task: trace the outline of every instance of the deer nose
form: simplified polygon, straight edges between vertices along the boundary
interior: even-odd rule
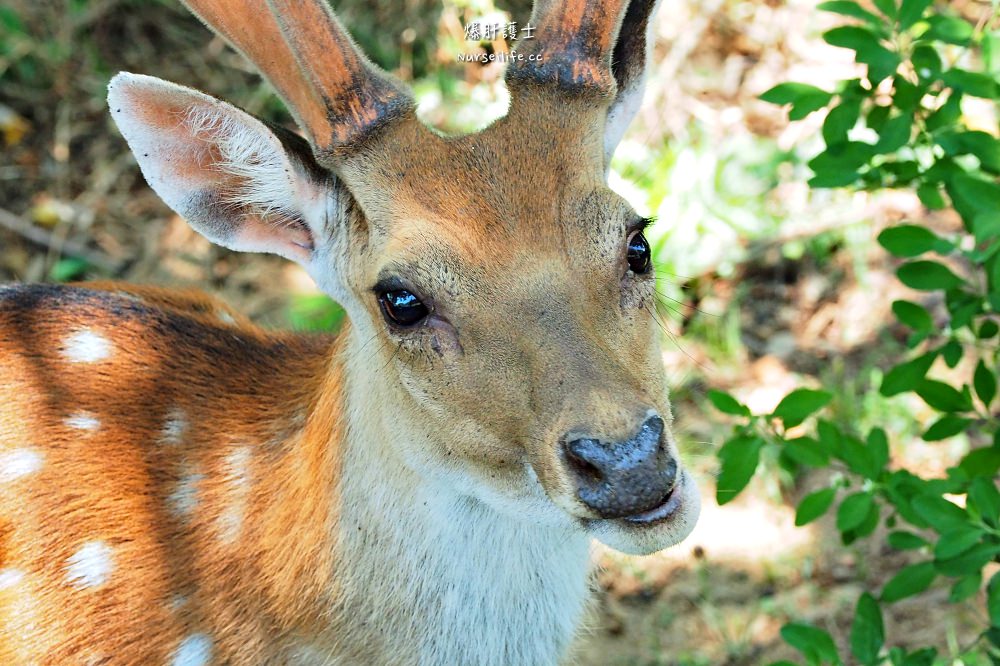
[[[642,425],[634,436],[624,441],[606,441],[594,438],[564,439],[565,457],[577,486],[577,495],[584,504],[603,518],[618,518],[636,515],[658,507],[668,499],[676,481],[677,461],[660,445],[665,425],[659,416],[651,416]]]

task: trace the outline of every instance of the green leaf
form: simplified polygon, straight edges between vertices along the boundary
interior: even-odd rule
[[[877,26],[882,23],[881,19],[872,13],[864,9],[855,2],[848,0],[832,0],[818,4],[817,9],[829,12],[860,19]]]
[[[919,105],[922,98],[927,92],[925,86],[919,86],[909,82],[905,77],[896,74],[893,78],[893,93],[892,104],[898,109],[910,115],[912,120],[912,115]]]
[[[939,210],[945,208],[947,204],[938,185],[930,182],[925,182],[920,184],[917,190],[918,197],[923,204],[928,208],[932,210]]]
[[[914,289],[927,291],[944,290],[955,288],[963,285],[964,281],[945,266],[937,262],[925,260],[919,260],[910,262],[901,266],[897,270],[897,275],[903,284]]]
[[[953,289],[966,283],[963,279],[951,272],[950,268],[934,261],[912,261],[899,267],[896,271],[899,280],[909,288],[924,291],[936,291],[940,289]]]
[[[945,575],[952,576],[965,576],[981,570],[985,565],[992,561],[1000,550],[1000,545],[989,543],[980,543],[959,555],[948,560],[936,560],[934,564],[936,570]]]
[[[828,146],[848,141],[848,133],[857,123],[860,114],[861,104],[861,99],[842,100],[839,105],[832,108],[825,119],[822,129],[824,140]]]
[[[899,26],[900,30],[906,30],[911,27],[921,19],[927,8],[931,5],[933,0],[902,0],[898,16]]]
[[[90,267],[89,263],[82,259],[74,257],[65,257],[60,259],[54,264],[49,272],[49,279],[54,282],[66,283],[81,278]]]
[[[981,243],[1000,235],[1000,211],[988,211],[975,214],[972,220],[972,228],[977,241]]]
[[[923,562],[905,567],[886,583],[881,595],[882,602],[892,602],[921,593],[927,589],[937,575],[932,562]]]
[[[977,512],[988,525],[997,526],[1000,521],[1000,493],[994,483],[982,477],[978,477],[970,484],[967,497],[969,506]]]
[[[964,393],[957,390],[950,385],[940,381],[928,379],[924,379],[916,388],[916,393],[931,407],[943,412],[963,412],[972,410],[972,405],[970,397]]]
[[[873,0],[876,7],[889,19],[895,19],[897,14],[897,8],[895,0]]]
[[[707,392],[707,397],[716,409],[724,413],[737,416],[750,416],[750,410],[728,393],[721,391],[712,389]]]
[[[797,389],[785,396],[775,409],[771,416],[782,420],[785,427],[790,428],[800,424],[810,415],[827,405],[832,400],[832,394],[828,392],[809,389]]]
[[[799,437],[785,442],[783,450],[790,458],[801,464],[814,467],[823,467],[829,463],[829,455],[821,446],[819,442],[809,437]]]
[[[823,662],[828,662],[838,665],[842,663],[837,653],[836,647],[831,637],[826,631],[809,625],[797,623],[790,623],[783,626],[780,633],[785,641],[804,655],[810,663],[817,664]]]
[[[865,592],[861,596],[856,607],[855,615],[851,630],[850,638],[851,652],[860,663],[866,665],[874,665],[879,663],[879,654],[884,642],[884,626],[878,602],[869,593]]]
[[[968,71],[957,68],[953,68],[943,73],[942,78],[946,84],[968,95],[989,99],[995,99],[998,95],[998,84],[992,77],[981,73]]]
[[[992,30],[983,35],[982,46],[983,58],[986,71],[995,75],[1000,73],[1000,31]]]
[[[832,94],[817,87],[809,84],[792,82],[786,82],[777,85],[760,95],[760,99],[766,102],[780,105],[791,104],[805,97],[820,95],[824,95],[831,99]]]
[[[941,533],[966,525],[968,521],[968,517],[964,510],[940,496],[932,495],[922,495],[913,500],[912,505],[917,514],[937,531]]]
[[[912,329],[917,332],[927,332],[933,330],[933,320],[929,312],[922,306],[913,302],[904,300],[897,300],[892,303],[892,311],[900,321]]]
[[[853,529],[862,524],[871,511],[873,506],[873,498],[870,492],[859,492],[849,496],[843,501],[838,509],[837,516],[837,527],[842,533]]]
[[[889,449],[888,438],[884,430],[876,427],[869,432],[866,441],[866,445],[873,471],[878,472],[888,463],[889,457]]]
[[[992,447],[985,447],[973,450],[964,457],[958,466],[969,476],[979,476],[993,478],[1000,470],[1000,449],[995,445]]]
[[[929,17],[930,29],[920,37],[925,40],[935,40],[957,45],[964,46],[968,44],[973,34],[973,27],[967,22],[961,19],[937,15]]]
[[[717,482],[716,498],[719,505],[727,503],[733,499],[746,487],[756,470],[759,460],[760,449],[764,441],[754,435],[743,435],[730,440],[722,447],[718,453],[721,469]]]
[[[929,545],[927,541],[921,537],[912,533],[904,531],[893,531],[888,536],[888,542],[891,547],[898,550],[911,550],[920,548]]]
[[[855,170],[867,164],[874,154],[874,145],[857,141],[849,141],[830,146],[816,157],[809,161],[808,166],[818,173],[837,171],[847,172]]]
[[[978,592],[982,582],[982,577],[981,572],[974,572],[972,574],[962,577],[952,588],[949,598],[950,603],[958,603],[967,599],[974,595]]]
[[[866,117],[866,125],[877,132],[881,130],[884,126],[892,109],[891,105],[880,105],[876,103],[870,109]]]
[[[967,551],[980,542],[983,534],[982,530],[969,526],[961,526],[942,532],[934,550],[935,559],[942,560],[953,558]]]
[[[892,368],[885,376],[880,387],[880,394],[889,397],[906,391],[915,390],[924,379],[927,372],[935,360],[937,353],[932,351]]]
[[[896,72],[901,62],[900,57],[895,53],[887,49],[881,47],[866,53],[859,53],[855,60],[868,65],[868,78],[872,85],[876,85]]]
[[[948,98],[945,103],[927,118],[926,123],[927,129],[933,132],[945,127],[953,126],[958,122],[961,117],[961,100],[962,94],[958,91],[950,91]]]
[[[994,212],[1000,200],[1000,185],[992,181],[961,174],[954,177],[948,185],[948,190],[956,209],[965,220],[973,220],[978,214]]]
[[[913,114],[901,114],[889,119],[879,133],[879,139],[875,147],[876,153],[881,154],[894,153],[908,143],[911,136],[914,120]]]
[[[977,395],[985,406],[988,408],[995,397],[997,392],[997,383],[995,374],[987,368],[983,360],[980,359],[974,372],[973,384]]]
[[[946,414],[929,427],[921,437],[926,441],[938,441],[952,437],[963,431],[973,420],[961,417],[950,414]]]
[[[993,337],[1000,333],[1000,326],[998,326],[997,322],[993,320],[986,320],[981,325],[977,334],[977,337],[981,339],[988,339]]]
[[[957,366],[963,355],[964,350],[961,344],[953,338],[939,348],[941,356],[949,368],[953,368]]]
[[[799,504],[796,511],[795,522],[795,526],[801,526],[813,521],[826,513],[833,501],[836,495],[836,488],[825,488],[806,495]]]
[[[823,34],[823,39],[831,45],[855,50],[855,58],[857,62],[867,64],[869,68],[869,81],[874,85],[894,73],[900,62],[899,56],[882,45],[879,36],[868,29],[860,26],[841,26],[828,31]]]
[[[864,51],[877,47],[881,47],[880,38],[868,28],[855,25],[848,26],[840,26],[827,31],[823,35],[823,40],[834,46],[851,49],[857,52]]]
[[[826,106],[832,98],[833,94],[811,85],[802,83],[786,82],[773,87],[760,96],[763,101],[780,105],[791,104],[790,119],[798,120],[815,111]]]
[[[932,250],[940,242],[938,236],[925,227],[907,224],[903,224],[888,228],[882,231],[877,238],[878,242],[889,252],[898,257],[913,257]]]
[[[980,161],[982,168],[994,174],[1000,173],[1000,140],[983,131],[974,130],[957,133],[956,138],[963,152],[975,155]]]
[[[940,55],[937,50],[932,44],[923,43],[915,46],[911,58],[911,62],[920,80],[924,82],[930,82],[936,79],[941,72],[943,64]]]
[[[987,608],[991,624],[995,627],[1000,627],[1000,570],[991,577],[987,587]]]

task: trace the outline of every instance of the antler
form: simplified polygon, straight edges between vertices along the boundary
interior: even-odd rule
[[[537,37],[527,47],[525,42],[519,42],[519,51],[525,54],[525,59],[514,61],[509,68],[506,77],[509,86],[516,88],[525,83],[532,83],[553,86],[572,95],[592,91],[603,97],[612,97],[616,89],[615,77],[612,72],[611,61],[623,20],[627,0],[536,0],[530,22],[536,26]]]
[[[370,62],[356,46],[323,0],[183,0],[190,10],[251,61],[277,90],[306,134],[320,161],[355,150],[382,127],[414,110],[413,98],[405,85]]]

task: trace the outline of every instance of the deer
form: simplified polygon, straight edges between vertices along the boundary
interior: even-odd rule
[[[679,458],[655,311],[655,273],[644,218],[607,186],[609,160],[642,101],[656,0],[536,0],[531,16],[535,39],[521,41],[504,77],[511,97],[507,114],[477,133],[448,137],[420,122],[409,87],[367,59],[323,0],[184,0],[190,10],[258,68],[286,105],[300,132],[283,129],[203,93],[149,76],[120,72],[108,85],[108,109],[150,187],[201,235],[233,251],[272,253],[298,263],[348,313],[341,331],[328,335],[269,331],[201,292],[105,282],[64,285],[10,285],[0,289],[0,664],[557,664],[569,658],[591,596],[593,539],[625,553],[649,554],[681,542],[693,529],[701,507],[696,483]]]

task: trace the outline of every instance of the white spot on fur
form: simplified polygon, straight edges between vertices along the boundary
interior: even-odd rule
[[[0,454],[0,483],[13,481],[32,473],[36,472],[41,468],[43,461],[42,453],[28,449],[16,449],[11,451]]]
[[[204,666],[210,662],[212,651],[212,641],[208,636],[202,633],[198,633],[187,637],[181,641],[173,656],[172,666]]]
[[[67,560],[66,569],[68,581],[79,587],[94,587],[106,583],[114,567],[112,559],[112,548],[103,541],[91,541],[86,543]]]
[[[220,309],[217,312],[217,316],[220,321],[228,325],[235,325],[236,323],[235,319],[230,313]]]
[[[137,295],[123,290],[117,290],[116,293],[117,296],[126,300],[139,303],[144,303],[143,299]]]
[[[0,569],[0,590],[9,589],[18,585],[24,580],[24,573],[18,569],[10,568]]]
[[[249,468],[252,457],[251,447],[243,446],[235,449],[226,456],[223,467],[223,472],[228,483],[228,491],[231,503],[220,516],[220,536],[224,542],[230,543],[236,540],[240,535],[244,522],[250,488],[250,475]]]
[[[176,594],[172,596],[168,605],[171,611],[175,612],[179,610],[188,604],[189,598],[184,595]]]
[[[169,413],[167,418],[161,431],[161,440],[163,444],[175,445],[181,443],[184,435],[188,427],[188,421],[185,412],[179,408],[175,408]]]
[[[205,476],[200,473],[190,473],[183,476],[177,485],[174,491],[169,495],[168,500],[175,515],[183,517],[188,517],[193,513],[197,506],[199,501],[198,496],[198,486]]]
[[[84,363],[92,363],[106,359],[110,354],[112,346],[108,339],[90,329],[84,329],[73,334],[66,340],[63,353],[70,361]]]
[[[95,431],[100,428],[100,421],[93,415],[87,412],[81,412],[71,416],[66,419],[65,424],[71,428],[91,431]]]

